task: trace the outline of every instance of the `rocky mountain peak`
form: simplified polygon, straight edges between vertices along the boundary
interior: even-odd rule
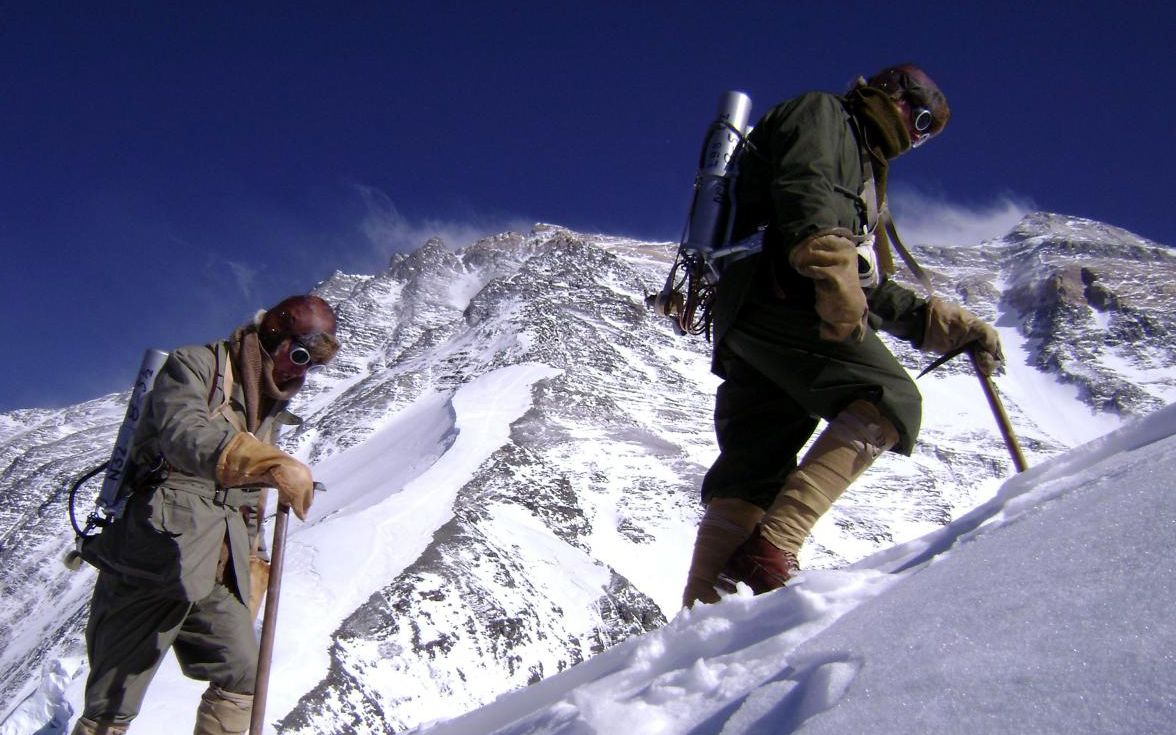
[[[516,687],[526,686],[673,617],[698,515],[698,485],[715,452],[711,415],[716,378],[709,374],[709,345],[701,338],[681,338],[643,306],[644,296],[661,288],[676,247],[537,224],[529,233],[507,232],[455,249],[435,237],[375,274],[334,274],[316,290],[337,307],[342,352],[311,379],[294,407],[305,421],[282,445],[330,477],[333,486],[294,535],[296,551],[282,606],[315,600],[313,623],[324,670],[287,672],[281,733],[399,731],[435,717],[451,716]],[[1087,421],[1104,426],[1176,399],[1176,260],[1171,249],[1098,222],[1035,212],[1006,236],[973,247],[925,247],[916,253],[940,291],[999,325],[1011,366],[998,381],[1031,462],[1070,446],[1057,427]],[[6,571],[0,617],[0,701],[12,701],[35,685],[46,665],[80,657],[91,571],[70,574],[51,560],[71,544],[65,489],[71,479],[104,459],[121,418],[126,396],[109,396],[59,411],[18,411],[0,415],[0,564]],[[834,567],[937,527],[986,498],[1012,472],[1008,455],[964,362],[957,360],[918,382],[926,397],[924,428],[914,458],[884,456],[820,524],[801,562],[808,568]],[[319,568],[346,547],[351,580],[337,580]],[[903,365],[917,372],[928,360],[905,344],[891,342]],[[1043,391],[1055,400],[1043,414]]]

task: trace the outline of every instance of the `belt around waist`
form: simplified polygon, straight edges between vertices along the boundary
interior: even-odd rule
[[[193,494],[213,501],[214,504],[228,507],[235,510],[247,505],[256,503],[261,492],[261,488],[230,488],[212,487],[204,488],[181,485],[172,485],[173,489]]]

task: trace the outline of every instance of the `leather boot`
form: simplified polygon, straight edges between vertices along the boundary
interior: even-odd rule
[[[127,724],[101,723],[85,717],[81,717],[76,723],[70,735],[123,735],[127,732],[129,725]]]
[[[897,442],[899,435],[893,423],[872,403],[861,400],[854,402],[834,418],[814,443],[798,467],[788,476],[782,489],[761,523],[760,536],[773,546],[797,559],[801,547],[817,521],[852,483],[882,454]]]
[[[243,735],[249,731],[253,704],[253,695],[232,693],[211,684],[202,696],[197,712],[194,735]]]
[[[723,572],[721,577],[737,582],[745,582],[756,595],[782,587],[799,572],[799,566],[796,556],[791,552],[780,549],[763,538],[758,527],[748,539],[734,553]]]
[[[720,598],[716,587],[720,582],[720,573],[726,565],[733,551],[749,537],[764,513],[763,509],[751,503],[733,498],[714,498],[708,503],[706,511],[699,525],[687,582],[683,595],[683,606],[689,608],[697,601],[708,603],[718,602]]]

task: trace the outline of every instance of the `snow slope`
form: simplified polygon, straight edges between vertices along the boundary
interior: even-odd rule
[[[664,628],[622,643],[574,667],[463,716],[416,728],[415,735],[656,735],[782,735],[786,733],[1176,733],[1176,567],[1170,549],[1176,534],[1176,403],[1009,479],[992,499],[939,530],[877,553],[846,569],[805,572],[786,589],[756,598],[744,589],[716,604],[681,612]],[[62,733],[77,691],[70,691],[68,663],[59,663],[0,733]],[[186,732],[173,713],[190,710],[200,687],[171,669],[152,687],[152,710],[171,713],[171,723],[146,713],[136,728],[146,732]],[[279,661],[286,676],[298,665],[297,653],[287,647]],[[522,385],[535,374],[522,370],[500,378]],[[307,614],[285,618],[299,627],[312,623]],[[57,714],[46,730],[26,729],[34,723],[46,723]],[[290,641],[286,625],[279,640]]]
[[[745,588],[717,604],[682,612],[663,629],[623,643],[581,665],[457,719],[413,730],[419,735],[586,735],[624,732],[628,735],[782,735],[786,733],[1176,733],[1176,566],[1170,548],[1176,536],[1176,404],[1170,406],[1008,480],[993,499],[940,530],[872,556],[844,570],[806,572],[785,590],[755,598]]]

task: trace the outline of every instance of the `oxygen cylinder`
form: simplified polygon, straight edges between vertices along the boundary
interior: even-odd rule
[[[167,352],[149,348],[145,353],[137,375],[124,419],[117,435],[115,445],[105,471],[104,481],[98,497],[98,506],[112,517],[119,515],[127,497],[121,491],[129,466],[131,445],[145,407],[145,399],[151,390],[157,375],[168,356]]]
[[[670,318],[678,334],[699,334],[707,330],[706,305],[710,299],[717,273],[711,264],[711,256],[726,245],[731,226],[732,202],[731,181],[734,173],[736,155],[747,132],[752,100],[740,91],[727,91],[720,99],[717,119],[710,125],[704,142],[686,229],[664,287],[659,293],[647,298],[647,304],[657,313]],[[699,313],[703,314],[702,320],[695,318]]]
[[[711,126],[704,144],[700,166],[697,176],[687,233],[683,245],[684,249],[706,252],[722,246],[728,235],[731,206],[730,179],[733,173],[734,157],[742,138],[746,134],[751,107],[751,99],[740,91],[728,91],[721,97],[716,121]]]

